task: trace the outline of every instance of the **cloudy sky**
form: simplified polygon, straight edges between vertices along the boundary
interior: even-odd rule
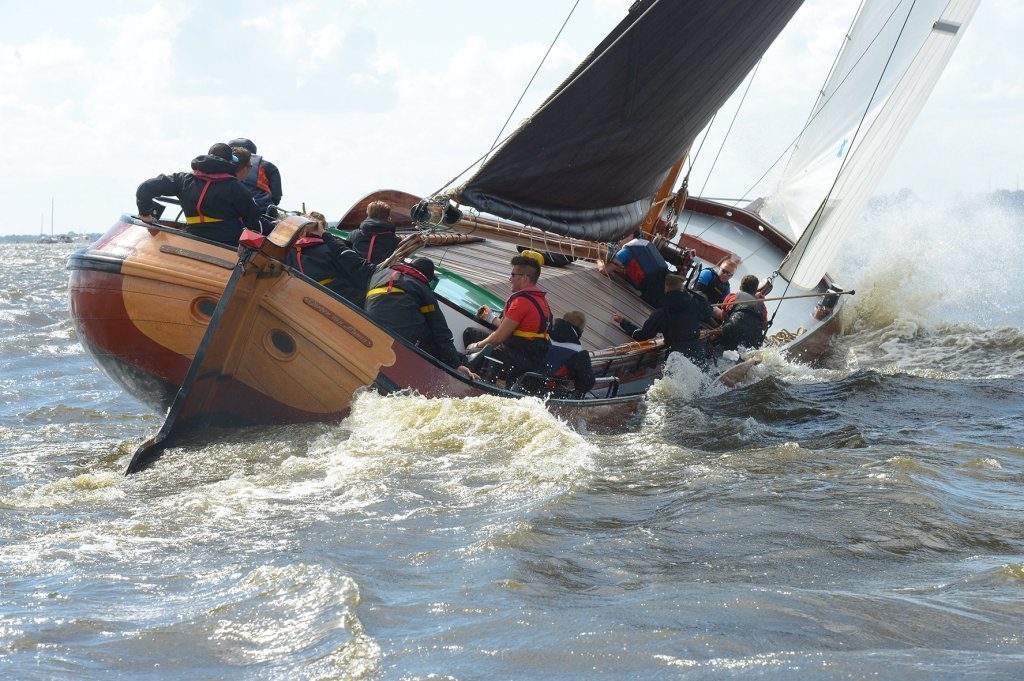
[[[423,195],[436,190],[488,149],[575,0],[317,0],[224,2],[75,2],[0,0],[0,198],[0,233],[33,233],[43,219],[48,230],[51,196],[56,204],[55,230],[104,231],[121,213],[134,211],[134,191],[140,181],[160,173],[188,169],[188,161],[215,142],[246,135],[282,170],[285,207],[319,209],[335,220],[364,194],[379,188],[397,188]],[[926,108],[878,191],[889,192],[906,187],[927,198],[1017,188],[1024,154],[1024,4],[1017,0],[985,0]],[[691,185],[711,196],[741,195],[793,139],[806,117],[857,4],[856,0],[809,0],[765,58],[715,170],[706,178],[713,154],[699,158]],[[631,0],[582,0],[513,121],[522,119],[623,15]],[[718,133],[707,143],[717,150]]]

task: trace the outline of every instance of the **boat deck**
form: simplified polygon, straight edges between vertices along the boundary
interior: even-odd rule
[[[653,309],[642,300],[627,283],[617,277],[611,278],[600,274],[593,263],[577,261],[564,267],[544,267],[538,285],[545,291],[554,316],[559,317],[571,310],[581,310],[587,317],[587,325],[582,339],[584,347],[589,350],[597,350],[627,343],[631,340],[611,319],[612,313],[618,313],[641,325]],[[492,240],[479,243],[424,248],[421,252],[434,260],[436,264],[470,280],[502,300],[512,294],[509,284],[510,260],[517,252],[515,246]]]

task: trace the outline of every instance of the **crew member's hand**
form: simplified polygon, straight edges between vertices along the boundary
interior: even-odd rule
[[[457,372],[461,373],[472,380],[480,380],[479,375],[474,373],[467,367],[463,365],[457,366]]]
[[[487,305],[483,305],[478,308],[477,313],[477,317],[482,319],[489,320],[492,313],[491,308]]]
[[[619,314],[615,313],[612,316],[612,321],[616,323],[616,324],[620,324],[624,321],[624,317]]]
[[[149,224],[156,224],[156,218],[152,215],[142,215],[138,217],[143,221]]]

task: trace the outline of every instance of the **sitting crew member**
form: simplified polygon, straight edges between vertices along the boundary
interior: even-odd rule
[[[479,350],[488,345],[493,347],[491,357],[504,363],[499,375],[509,384],[525,372],[543,372],[548,349],[552,315],[544,293],[536,284],[539,278],[543,256],[535,251],[525,251],[511,259],[512,270],[510,276],[511,294],[506,302],[497,329],[487,336],[483,330],[475,328],[467,329],[463,336],[468,352]],[[477,313],[487,319],[492,312],[486,305]]]
[[[315,226],[307,227],[305,235],[296,242],[294,250],[289,252],[286,263],[358,306],[363,306],[370,279],[376,271],[374,267],[361,258],[341,239],[326,231],[327,223],[326,218],[320,213],[314,211],[307,215],[316,222]]]
[[[567,395],[579,399],[593,388],[596,381],[593,371],[590,354],[582,346],[580,341],[586,321],[585,313],[574,310],[567,313],[561,318],[555,320],[552,326],[550,336],[550,346],[545,361],[547,375],[557,378],[566,378],[573,382],[574,390]],[[560,396],[556,390],[556,396]]]
[[[429,283],[435,278],[434,263],[428,258],[417,258],[410,265],[398,264],[378,271],[370,278],[369,289],[366,294],[365,311],[370,318],[470,378],[476,378],[462,362],[462,357],[454,346],[452,334]]]
[[[653,243],[641,238],[635,238],[622,246],[608,262],[598,262],[598,270],[603,274],[621,274],[631,285],[639,291],[642,299],[655,307],[660,306],[664,291],[665,278],[668,273],[668,266],[664,257]]]
[[[252,195],[254,200],[262,213],[272,217],[276,217],[276,208],[279,204],[282,197],[282,189],[280,173],[277,167],[257,153],[257,147],[252,141],[246,138],[236,138],[229,142],[230,146],[245,148],[250,152],[252,164],[249,170],[241,180]]]
[[[703,268],[694,286],[694,290],[703,294],[712,306],[723,302],[725,298],[730,292],[730,280],[736,274],[737,265],[732,256],[727,256],[718,263],[718,272],[713,268]],[[721,308],[713,308],[715,319],[720,321],[724,318]]]
[[[249,171],[226,144],[220,143],[213,145],[207,154],[198,156],[191,161],[192,172],[158,176],[141,183],[137,190],[136,197],[139,216],[144,222],[155,223],[153,199],[160,196],[176,196],[187,221],[186,231],[199,237],[237,247],[243,227],[259,231],[259,209],[236,175]]]
[[[740,346],[753,349],[761,347],[767,320],[767,310],[763,302],[757,297],[758,279],[753,275],[745,275],[741,281],[740,290],[727,296],[722,307],[726,320],[719,328],[709,332],[708,337],[717,338],[719,347],[724,350],[735,350]]]
[[[685,280],[677,275],[667,275],[665,282],[665,292],[661,308],[653,312],[641,328],[618,314],[613,314],[612,319],[634,340],[641,341],[650,340],[660,333],[664,338],[665,345],[669,352],[681,352],[701,369],[707,369],[705,346],[699,339],[700,322],[713,318],[712,310],[704,296],[691,293],[684,288]]]
[[[390,222],[391,205],[384,201],[374,201],[367,206],[367,219],[362,222],[359,227],[350,237],[354,249],[362,258],[375,265],[381,263],[393,254],[399,242],[394,224]]]

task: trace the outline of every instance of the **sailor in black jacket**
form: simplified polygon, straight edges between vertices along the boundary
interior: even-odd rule
[[[665,345],[669,352],[681,352],[696,365],[703,369],[707,367],[706,352],[703,342],[699,340],[700,322],[712,319],[713,314],[711,307],[703,296],[684,290],[684,280],[677,275],[667,275],[665,283],[665,293],[661,307],[653,312],[641,328],[616,313],[612,318],[633,339],[639,341],[650,340],[660,333],[664,337]]]
[[[379,264],[391,256],[399,243],[395,225],[389,221],[392,210],[390,204],[383,201],[374,201],[367,206],[367,217],[350,236],[354,250],[363,258],[374,265]]]
[[[177,196],[187,223],[186,231],[200,237],[236,247],[243,228],[259,230],[259,210],[250,194],[236,176],[249,170],[247,165],[240,167],[227,144],[219,143],[212,146],[208,154],[196,157],[191,164],[192,172],[158,176],[139,184],[136,195],[139,218],[147,222],[155,222],[153,199],[160,196]]]
[[[761,347],[766,326],[767,312],[764,304],[756,295],[758,280],[755,275],[748,275],[743,278],[739,291],[728,296],[723,307],[726,319],[722,326],[713,333],[719,337],[719,346],[724,350],[735,350],[741,346],[752,349]]]
[[[454,346],[453,338],[437,299],[429,285],[434,276],[434,263],[428,258],[418,258],[409,265],[393,265],[389,268],[381,270],[371,277],[366,296],[365,311],[371,319],[394,332],[406,340],[469,377],[476,378],[462,362],[462,356]]]
[[[550,333],[550,346],[545,361],[546,368],[548,375],[557,378],[566,378],[572,380],[574,388],[571,397],[580,398],[592,389],[596,381],[589,352],[585,351],[580,342],[586,319],[582,312],[573,310],[553,322]]]
[[[341,239],[326,231],[326,220],[323,215],[317,212],[312,212],[308,215],[317,222],[317,226],[308,228],[305,236],[298,240],[293,251],[289,252],[286,263],[358,306],[363,307],[367,288],[376,268],[361,258]]]

